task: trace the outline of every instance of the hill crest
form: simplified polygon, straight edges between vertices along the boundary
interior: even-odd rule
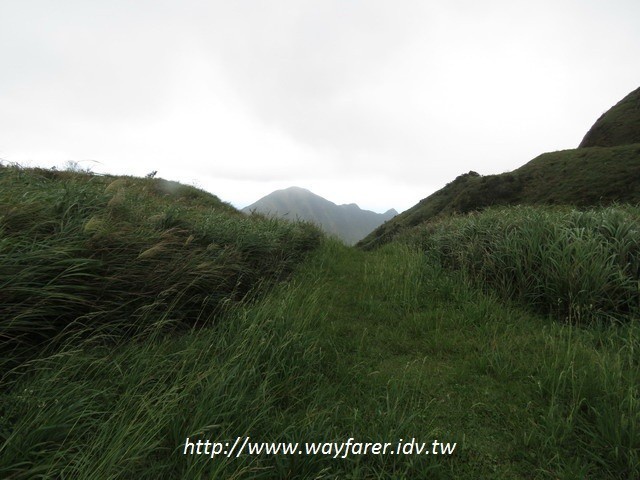
[[[358,243],[359,247],[369,249],[391,241],[399,234],[414,227],[454,213],[465,213],[496,205],[540,204],[572,205],[581,207],[619,202],[626,203],[640,203],[640,87],[632,92],[599,118],[581,143],[579,148],[542,154],[514,171],[496,175],[483,176],[474,171],[459,176],[444,187],[382,225]]]
[[[640,87],[626,96],[602,115],[597,120],[587,133],[581,142],[578,148],[583,148],[599,146],[600,147],[611,147],[631,144],[640,143]]]

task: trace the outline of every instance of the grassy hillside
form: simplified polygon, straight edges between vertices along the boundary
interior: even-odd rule
[[[212,195],[198,189],[161,179],[99,176],[76,172],[0,167],[0,341],[1,371],[75,336],[101,336],[103,340],[211,323],[221,310],[288,274],[307,252],[318,246],[321,236],[319,230],[308,224],[291,224],[257,216],[248,217]]]
[[[598,147],[576,149],[543,154],[516,170],[505,174],[484,176],[471,172],[458,177],[442,189],[422,200],[418,204],[388,221],[357,244],[364,249],[373,248],[388,242],[401,233],[423,223],[432,221],[454,213],[465,213],[497,205],[571,205],[578,206],[607,205],[615,202],[640,203],[640,143],[608,148]]]
[[[616,146],[636,143],[640,143],[640,87],[629,94],[600,117],[585,136],[580,144],[580,148],[597,146],[604,147]]]
[[[514,171],[498,175],[482,176],[473,171],[460,176],[440,190],[422,200],[413,207],[383,224],[356,245],[368,249],[387,243],[400,234],[420,224],[433,221],[454,213],[465,213],[496,205],[571,205],[580,207],[610,204],[614,202],[640,204],[640,88],[631,93],[608,111],[596,122],[577,149],[545,153]]]

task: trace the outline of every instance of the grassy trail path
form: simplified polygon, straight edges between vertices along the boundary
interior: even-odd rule
[[[403,439],[430,443],[434,440],[458,443],[453,457],[432,457],[427,463],[444,478],[531,478],[532,458],[526,455],[527,419],[536,414],[530,409],[537,391],[531,377],[536,367],[535,358],[542,352],[541,319],[523,318],[523,313],[506,307],[469,288],[457,276],[440,271],[427,263],[425,256],[398,245],[368,253],[335,245],[329,252],[317,258],[307,267],[321,277],[318,303],[323,306],[324,319],[313,326],[331,361],[330,380],[340,385],[335,402],[340,405],[341,417],[353,436],[364,441],[394,442]],[[424,465],[422,459],[404,457],[402,461]]]

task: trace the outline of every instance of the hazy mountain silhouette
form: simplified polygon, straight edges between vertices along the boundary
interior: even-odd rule
[[[275,191],[241,210],[248,213],[255,211],[259,213],[296,220],[305,220],[314,223],[323,229],[326,233],[334,235],[341,239],[348,244],[353,244],[363,238],[383,223],[398,214],[396,210],[391,209],[383,214],[361,209],[357,204],[350,204],[338,205],[306,189],[294,186],[286,189]]]

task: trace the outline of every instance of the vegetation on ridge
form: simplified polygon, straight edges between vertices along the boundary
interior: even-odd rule
[[[449,268],[464,270],[480,287],[496,292],[505,299],[514,300],[539,312],[552,314],[559,319],[578,324],[584,324],[596,321],[632,321],[640,316],[640,209],[627,206],[617,206],[586,211],[579,211],[566,208],[534,207],[494,207],[473,215],[449,217],[437,222],[431,222],[410,232],[404,240],[417,245],[433,260]]]
[[[40,348],[83,331],[104,337],[124,335],[128,336],[159,328],[172,328],[210,323],[221,308],[248,295],[252,291],[287,274],[303,255],[319,245],[321,235],[318,229],[308,224],[293,224],[256,216],[248,217],[204,191],[161,179],[100,176],[85,173],[4,167],[0,171],[0,295],[0,355],[11,365],[38,352]]]
[[[421,224],[455,213],[465,213],[496,205],[559,205],[588,206],[607,205],[615,202],[635,204],[640,203],[640,88],[638,88],[601,116],[584,138],[578,149],[546,153],[541,155],[514,171],[497,175],[481,176],[473,171],[460,176],[440,190],[422,200],[418,204],[383,224],[356,245],[362,248],[371,249],[389,242],[399,234]]]
[[[606,147],[616,146],[636,143],[640,143],[640,88],[639,88],[630,93],[614,106],[602,115],[591,128],[580,144],[579,148],[591,147],[595,146]]]
[[[606,148],[596,147],[545,153],[512,172],[496,175],[482,176],[473,171],[460,176],[440,190],[385,223],[356,245],[362,248],[371,249],[389,242],[397,236],[421,224],[429,222],[457,213],[466,213],[483,209],[490,206],[527,205],[571,205],[581,207],[612,204],[618,202],[635,204],[640,202],[640,144]]]

